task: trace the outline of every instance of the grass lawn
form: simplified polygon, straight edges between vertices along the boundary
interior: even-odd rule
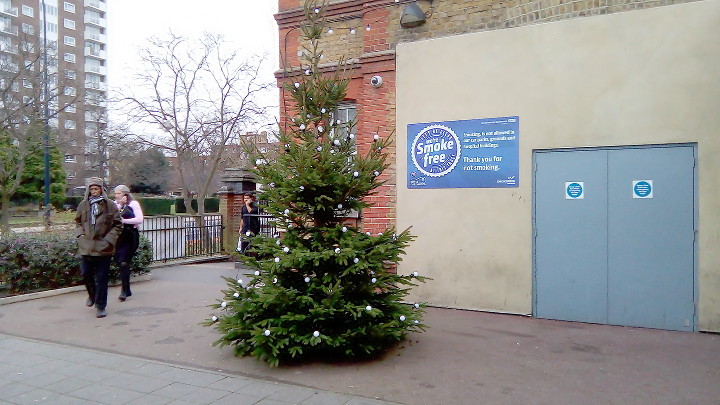
[[[9,221],[10,227],[23,227],[38,226],[44,224],[44,216],[37,214],[26,216],[12,216]],[[53,224],[66,224],[74,222],[75,215],[75,211],[62,211],[60,212],[53,212],[51,216],[51,220]]]

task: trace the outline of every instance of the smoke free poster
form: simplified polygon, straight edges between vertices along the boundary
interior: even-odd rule
[[[517,116],[506,117],[411,124],[407,126],[408,146],[407,156],[408,160],[407,187],[412,189],[451,188],[499,188],[518,187],[519,157],[518,159],[519,121]]]

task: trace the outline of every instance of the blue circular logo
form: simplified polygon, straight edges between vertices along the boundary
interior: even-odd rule
[[[573,198],[577,198],[582,195],[583,189],[582,185],[578,183],[574,182],[569,184],[568,184],[566,192],[567,192],[568,196],[572,197]]]
[[[431,177],[441,177],[451,172],[460,160],[460,142],[458,137],[450,128],[440,125],[431,125],[421,130],[414,139],[412,146],[412,160],[416,167],[424,174]]]
[[[634,189],[635,194],[640,197],[645,197],[649,196],[652,190],[652,188],[651,184],[646,181],[640,181],[635,184]]]

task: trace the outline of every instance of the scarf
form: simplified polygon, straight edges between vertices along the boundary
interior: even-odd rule
[[[91,224],[94,225],[96,224],[96,218],[99,214],[99,207],[98,203],[104,200],[104,197],[100,196],[96,197],[91,197],[89,198],[89,202],[91,206],[91,217],[90,215]]]

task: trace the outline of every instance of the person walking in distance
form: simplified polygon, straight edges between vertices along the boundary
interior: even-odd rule
[[[96,306],[96,318],[103,318],[107,315],[106,311],[109,269],[117,240],[121,232],[121,219],[118,209],[112,200],[108,199],[103,189],[103,180],[94,176],[86,181],[86,188],[85,197],[78,206],[75,218],[78,253],[80,257],[80,270],[89,296],[86,302],[87,306]]]
[[[118,298],[121,301],[125,301],[132,293],[130,287],[130,266],[133,258],[138,249],[140,240],[138,226],[143,222],[144,216],[140,204],[132,196],[128,187],[124,185],[119,185],[114,189],[115,199],[115,203],[120,213],[122,224],[122,231],[118,240],[115,253],[115,260],[118,264],[121,283],[121,292]]]
[[[246,251],[250,243],[248,238],[259,233],[260,229],[260,221],[258,216],[259,210],[255,202],[255,196],[252,194],[246,194],[244,197],[244,204],[241,210],[241,221],[240,235],[241,241],[240,252],[247,255]]]

